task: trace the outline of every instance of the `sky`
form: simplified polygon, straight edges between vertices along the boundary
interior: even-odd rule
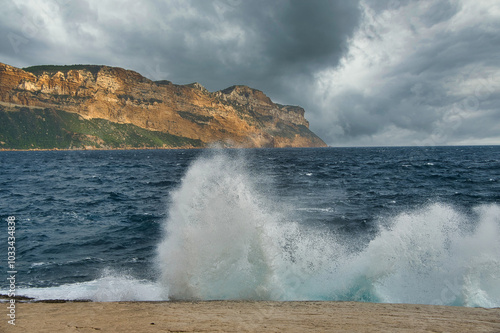
[[[46,64],[101,64],[134,70],[153,80],[169,80],[178,84],[199,82],[212,92],[237,84],[244,84],[263,91],[276,103],[304,106],[312,130],[331,146],[467,145],[500,144],[500,2],[496,0],[251,0],[171,0],[157,1],[79,0],[1,0],[0,27],[0,61],[18,67]]]

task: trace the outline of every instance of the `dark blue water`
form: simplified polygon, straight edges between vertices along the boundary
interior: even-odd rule
[[[232,150],[221,152],[188,150],[0,152],[0,216],[4,222],[8,216],[16,216],[16,264],[19,293],[40,298],[88,298],[98,300],[156,299],[323,299],[500,306],[500,146],[476,147],[346,148]],[[8,283],[0,282],[0,289],[5,290]],[[3,239],[7,243],[7,231],[5,227]]]

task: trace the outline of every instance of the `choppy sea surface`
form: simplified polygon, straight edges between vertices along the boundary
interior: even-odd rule
[[[74,151],[0,152],[0,216],[3,222],[0,240],[4,252],[0,274],[7,276],[7,216],[16,217],[16,294],[42,299],[88,299],[96,301],[136,300],[250,299],[255,300],[344,300],[493,307],[500,307],[500,146],[460,147],[325,148],[317,149]],[[1,278],[0,293],[7,294],[10,281]]]

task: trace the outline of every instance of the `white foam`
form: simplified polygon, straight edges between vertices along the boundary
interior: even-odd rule
[[[500,207],[493,205],[479,207],[474,216],[461,213],[450,206],[435,204],[402,214],[382,223],[391,227],[382,231],[362,252],[350,253],[336,241],[337,235],[307,227],[293,221],[292,217],[270,197],[262,196],[255,188],[256,179],[245,168],[245,161],[241,158],[234,159],[220,153],[202,157],[190,167],[179,188],[172,194],[169,216],[165,223],[165,238],[158,247],[158,258],[162,273],[163,296],[173,299],[209,299],[352,300],[459,305],[492,307],[500,305],[500,231]],[[463,228],[475,224],[477,228],[467,231]]]
[[[347,267],[347,271],[366,278],[374,286],[374,291],[382,302],[439,304],[492,307],[500,305],[500,246],[499,239],[500,209],[497,205],[483,206],[477,209],[475,217],[478,221],[477,227],[472,232],[464,230],[470,223],[467,215],[459,212],[447,205],[434,204],[418,210],[397,216],[391,223],[391,228],[382,231]]]
[[[55,287],[39,288],[18,288],[17,295],[25,296],[33,298],[37,300],[89,300],[101,302],[124,301],[160,301],[166,299],[161,297],[162,291],[162,287],[157,283],[145,280],[139,280],[127,275],[120,275],[116,273],[109,272],[105,272],[103,277],[92,281],[79,283],[67,284]]]

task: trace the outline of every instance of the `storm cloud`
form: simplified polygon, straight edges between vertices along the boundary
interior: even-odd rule
[[[198,81],[212,91],[222,89],[234,84],[245,84],[261,90],[277,102],[304,106],[312,129],[330,145],[363,145],[500,144],[500,6],[494,1],[477,2],[466,0],[387,1],[299,0],[254,1],[232,0],[104,1],[32,0],[28,1],[7,1],[3,6],[0,23],[0,61],[19,67],[41,64],[103,64],[135,70],[153,80],[165,79],[181,84]]]
[[[354,145],[396,145],[500,144],[500,9],[497,2],[450,1],[388,2],[385,7],[380,8],[380,2],[363,2],[363,21],[349,45],[349,51],[336,68],[326,69],[317,75],[317,98],[324,98],[318,109],[320,133],[339,144]]]

